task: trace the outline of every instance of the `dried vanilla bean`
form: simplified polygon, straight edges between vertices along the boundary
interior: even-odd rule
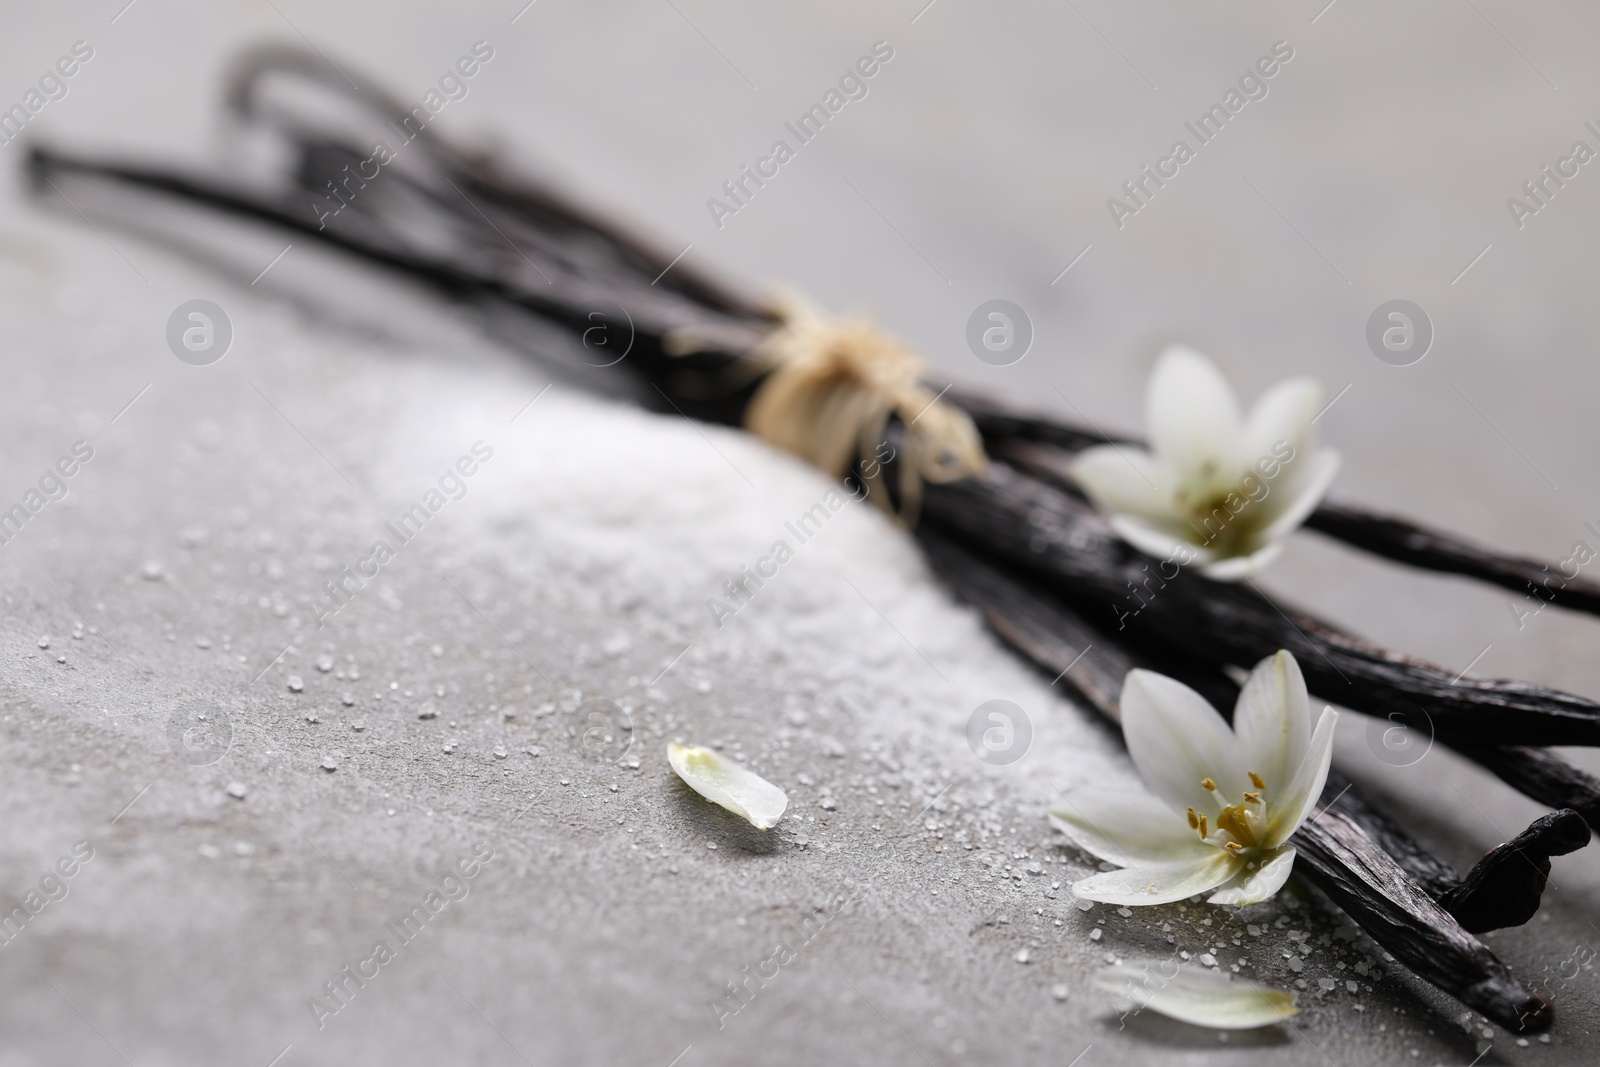
[[[1086,507],[1060,507],[1061,491],[1036,501],[971,483],[931,488],[930,506],[947,499],[956,510],[1002,504],[992,516],[978,516],[978,523],[1007,533],[1007,552],[1027,563],[1031,539],[1072,536],[1097,549],[1095,560],[1061,567],[1063,551],[1056,551],[1055,578],[1068,580],[1083,599],[1100,596],[1108,613],[1126,603],[1131,589],[1163,587],[1150,608],[1139,608],[1135,626],[1163,630],[1162,637],[1200,660],[1241,663],[1285,646],[1296,653],[1321,696],[1364,710],[1377,710],[1385,703],[1410,700],[1425,706],[1445,740],[1465,744],[1494,744],[1508,725],[1520,742],[1535,744],[1593,744],[1600,739],[1600,705],[1526,683],[1452,679],[1444,670],[1391,654],[1298,615],[1292,620],[1257,596],[1183,575],[1169,584],[1149,571],[1150,563],[1086,520]],[[644,261],[612,256],[598,276],[576,285],[569,275],[594,268],[593,259],[559,249],[580,244],[585,224],[603,234],[606,228],[576,213],[563,217],[560,232],[548,236],[550,268],[566,283],[545,291],[499,277],[494,264],[475,261],[463,250],[455,261],[433,259],[410,247],[374,220],[355,212],[347,226],[318,231],[306,207],[152,169],[87,163],[36,150],[33,163],[39,176],[72,171],[140,185],[313,234],[349,250],[454,288],[493,293],[577,327],[587,323],[595,294],[652,288],[641,280]],[[707,379],[761,335],[760,324],[731,303],[709,308],[692,292],[664,289],[634,312],[640,335],[632,365],[661,386],[679,407],[699,417],[736,422],[747,391],[709,398],[683,386],[685,379]],[[1097,438],[1047,421],[1009,414],[965,397],[983,429],[1046,438],[1065,448]],[[699,356],[665,356],[660,342],[674,328],[721,336],[722,344]],[[1038,531],[1022,524],[1041,509],[1053,514]],[[524,235],[533,227],[529,217],[519,215]],[[496,196],[515,204],[515,194],[501,190]],[[1023,494],[1043,486],[1030,480]],[[982,542],[986,532],[968,530]],[[1087,555],[1074,544],[1071,555]]]
[[[1477,933],[1526,922],[1536,913],[1551,870],[1550,857],[1575,851],[1590,843],[1591,831],[1581,815],[1569,809],[1545,815],[1512,840],[1498,846],[1486,855],[1457,886],[1438,900],[1469,932]]]
[[[1247,667],[1282,647],[1295,654],[1313,692],[1336,703],[1375,715],[1418,706],[1426,712],[1440,740],[1475,745],[1497,745],[1510,738],[1531,745],[1600,745],[1600,703],[1532,683],[1453,676],[1444,668],[1372,645],[1305,614],[1267,599],[1252,583],[1218,584],[1173,566],[1169,575],[1161,561],[1141,554],[1119,539],[1086,502],[998,462],[985,477],[926,487],[922,520],[942,528],[985,555],[1024,568],[1112,630],[1126,630],[1131,641],[1164,644],[1198,661]]]
[[[1452,746],[1465,756],[1475,761],[1536,802],[1558,809],[1570,809],[1580,813],[1592,828],[1600,826],[1600,780],[1544,750],[1517,745],[1483,746],[1457,744]]]
[[[1326,502],[1307,518],[1306,527],[1377,555],[1426,569],[1476,578],[1567,609],[1600,614],[1600,584],[1578,576],[1576,567],[1571,576],[1533,560],[1504,554],[1441,531],[1434,530],[1400,518],[1340,503]]]
[[[68,178],[87,178],[170,197],[246,219],[273,224],[436,285],[447,292],[501,299],[580,333],[596,325],[595,315],[611,316],[621,307],[627,320],[614,325],[628,337],[627,370],[656,384],[679,410],[695,418],[738,425],[755,380],[747,373],[727,387],[724,372],[765,337],[772,324],[750,308],[707,305],[692,286],[676,291],[666,279],[654,287],[638,261],[620,254],[597,255],[595,234],[578,229],[577,215],[550,230],[536,229],[504,203],[488,200],[485,181],[458,174],[460,185],[441,194],[398,172],[381,176],[391,196],[356,197],[348,211],[319,226],[314,196],[300,187],[272,193],[215,178],[181,173],[155,166],[100,161],[72,156],[35,145],[27,161],[37,189]],[[354,150],[317,143],[301,143],[307,176],[338,171],[334,164],[361,158]],[[700,349],[688,354],[668,354],[665,338],[674,332],[699,339]],[[486,250],[487,239],[503,240],[496,230],[514,232],[522,255],[504,256],[507,246]],[[420,228],[409,215],[431,214],[436,225]]]
[[[1569,808],[1578,811],[1593,826],[1600,826],[1600,780],[1540,749],[1499,743],[1500,728],[1491,727],[1491,738],[1475,737],[1469,732],[1457,736],[1449,731],[1440,731],[1440,740],[1477,762],[1532,799],[1555,808]],[[1438,723],[1427,715],[1426,691],[1437,691],[1445,672],[1440,668],[1424,665],[1428,669],[1427,690],[1400,693],[1370,708],[1351,705],[1332,684],[1318,694],[1361,710],[1397,715],[1428,732]],[[1295,623],[1260,596],[1249,599],[1270,625],[1275,617],[1281,624],[1285,641],[1290,634],[1309,641],[1323,632],[1334,633],[1334,628],[1294,612]],[[1469,685],[1507,686],[1514,690],[1537,691],[1542,688],[1521,682],[1485,683],[1473,678]],[[1015,446],[1003,446],[1003,453],[1009,457],[1019,456]],[[1412,662],[1389,652],[1382,654],[1400,663]],[[1303,670],[1318,665],[1302,662]],[[1246,665],[1247,657],[1233,662]],[[1515,724],[1504,723],[1500,726],[1515,728]]]
[[[1514,1033],[1547,1029],[1553,1021],[1553,1008],[1547,996],[1528,992],[1499,958],[1405,874],[1392,857],[1378,848],[1357,824],[1338,811],[1326,811],[1301,826],[1292,839],[1315,884],[1363,927],[1370,936],[1413,972]]]

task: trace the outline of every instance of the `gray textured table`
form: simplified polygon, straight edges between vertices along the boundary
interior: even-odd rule
[[[25,140],[239,162],[213,111],[218,74],[234,46],[264,37],[301,40],[417,99],[479,39],[495,56],[437,119],[626,212],[701,263],[871,312],[930,355],[937,374],[1135,430],[1150,358],[1174,337],[1200,344],[1250,396],[1284,375],[1313,374],[1339,399],[1318,426],[1347,457],[1336,491],[1554,560],[1598,517],[1588,236],[1600,219],[1586,166],[1518,229],[1505,201],[1588,133],[1600,15],[1574,5],[1232,5],[815,5],[693,3],[213,6],[115,2],[12,14],[0,43],[0,105],[18,99],[79,39],[94,52],[0,156],[8,188],[0,204],[0,506],[20,502],[62,455],[93,453],[0,551],[1,895],[40,904],[0,948],[0,1064],[372,1063],[1095,1063],[1266,1062],[1586,1063],[1600,985],[1589,966],[1600,869],[1593,850],[1562,859],[1540,918],[1487,939],[1527,980],[1553,989],[1560,1018],[1549,1042],[1520,1043],[1408,979],[1314,897],[1289,894],[1236,915],[1190,906],[1135,916],[1075,907],[1065,886],[1088,868],[1044,823],[1055,790],[1128,777],[1119,743],[948,600],[902,535],[865,508],[845,509],[721,629],[704,603],[829,489],[826,479],[736,433],[643,414],[572,371],[566,344],[534,325],[462,308],[314,248],[276,233],[140,212],[143,230],[20,188]],[[1505,595],[1380,565],[1302,534],[1263,585],[1384,642],[1460,667],[1600,693],[1592,622],[1543,612],[1520,628]],[[1433,846],[1463,867],[1539,810],[1443,751],[1401,768],[1375,759],[1358,716],[1345,717],[1337,759]],[[1118,1010],[1088,983],[1108,962],[1166,959],[1300,988],[1295,1024],[1231,1038]],[[719,744],[789,790],[792,814],[763,836],[688,793],[665,765],[669,739]],[[894,50],[869,87],[719,229],[705,203],[881,39]],[[1106,204],[1279,39],[1295,52],[1255,99],[1118,228]],[[475,474],[326,624],[327,587],[480,441]],[[994,296],[1022,304],[1037,332],[1026,360],[991,368],[965,351],[966,316]],[[1385,366],[1362,339],[1371,309],[1394,297],[1422,304],[1438,334],[1422,363]],[[1024,707],[1036,733],[1026,759],[998,769],[972,758],[963,731],[974,707],[999,697]],[[171,310],[195,297],[222,305],[235,331],[227,358],[207,368],[180,364],[162,337]],[[627,710],[633,747],[615,764],[589,760],[568,732],[592,699]],[[168,726],[199,702],[214,726],[173,747]]]

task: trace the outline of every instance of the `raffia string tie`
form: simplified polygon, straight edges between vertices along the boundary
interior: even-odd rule
[[[944,483],[985,472],[988,463],[978,431],[966,413],[942,401],[919,383],[924,362],[911,350],[862,319],[826,319],[800,298],[786,294],[774,301],[782,325],[760,344],[754,357],[772,368],[747,407],[745,422],[748,431],[840,478],[856,467],[875,503],[893,513],[880,469],[892,454],[881,450],[890,417],[898,417],[905,427],[902,454],[897,456],[900,497],[899,519],[912,525],[919,511],[923,482]]]

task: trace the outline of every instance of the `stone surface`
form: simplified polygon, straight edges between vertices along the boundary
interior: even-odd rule
[[[1067,887],[1091,868],[1044,823],[1056,790],[1128,778],[1119,743],[951,604],[899,532],[863,507],[847,506],[720,629],[705,604],[831,488],[824,478],[734,432],[651,416],[599,395],[619,383],[572,373],[566,345],[533,323],[451,303],[313,248],[280,235],[147,208],[28,198],[17,178],[22,143],[0,146],[8,187],[0,205],[0,502],[9,508],[80,440],[94,455],[0,552],[0,890],[9,908],[45,882],[38,911],[0,950],[0,1064],[478,1062],[1085,1064],[1252,1060],[1271,1063],[1474,1062],[1585,1063],[1600,985],[1588,964],[1600,870],[1592,851],[1561,858],[1541,917],[1488,941],[1559,1008],[1551,1041],[1520,1044],[1400,973],[1314,896],[1291,893],[1238,914],[1186,905],[1130,913],[1074,906]],[[1526,12],[1243,4],[1224,12],[1147,6],[828,5],[760,13],[731,4],[653,5],[168,6],[14,13],[0,44],[6,104],[79,38],[96,51],[27,137],[237,164],[213,112],[220,66],[239,43],[305,32],[354,75],[417,98],[478,38],[497,50],[440,128],[490,139],[737,276],[796,283],[832,307],[865,306],[928,353],[941,374],[1133,429],[1157,343],[1181,336],[1209,349],[1248,396],[1287,374],[1314,374],[1340,399],[1318,426],[1347,455],[1339,492],[1557,560],[1600,514],[1591,426],[1586,228],[1600,222],[1581,175],[1518,231],[1503,200],[1587,131],[1563,99],[1590,99],[1597,14],[1566,4]],[[1592,622],[1544,612],[1519,624],[1504,595],[1376,564],[1302,534],[1262,585],[1385,642],[1461,667],[1600,692]],[[1465,866],[1540,810],[1442,751],[1400,768],[1379,761],[1360,717],[1344,717],[1338,759],[1436,849]],[[1295,1025],[1228,1037],[1119,1010],[1090,980],[1112,961],[1210,967],[1297,990]],[[814,143],[719,231],[703,203],[880,38],[896,56]],[[1118,230],[1104,203],[1280,38],[1296,55],[1224,133]],[[789,792],[790,813],[765,835],[690,793],[666,766],[668,740],[717,745]],[[1429,310],[1439,339],[1415,367],[1383,365],[1362,340],[1371,308],[1401,296]],[[1021,364],[992,368],[964,350],[967,314],[998,295],[1027,309],[1038,337]],[[179,363],[162,336],[171,310],[196,297],[219,303],[235,329],[232,351],[208,368]],[[1035,731],[1027,757],[1005,768],[980,764],[965,745],[968,716],[992,698],[1019,704]],[[319,628],[330,583],[382,538],[396,554]],[[384,527],[436,488],[452,498],[403,546]],[[481,441],[472,477],[440,480]]]

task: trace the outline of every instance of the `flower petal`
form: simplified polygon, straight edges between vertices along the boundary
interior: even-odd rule
[[[1281,543],[1271,543],[1247,555],[1226,557],[1199,563],[1198,568],[1201,573],[1215,581],[1229,583],[1241,580],[1258,572],[1278,557],[1283,547]]]
[[[1074,896],[1081,899],[1128,906],[1156,905],[1170,903],[1212,890],[1230,880],[1243,866],[1243,860],[1221,849],[1208,849],[1211,855],[1185,861],[1141,866],[1097,874],[1078,881],[1072,887]]]
[[[1211,551],[1193,543],[1194,534],[1179,521],[1162,522],[1128,514],[1115,514],[1108,517],[1109,523],[1117,534],[1139,551],[1162,560],[1170,558],[1180,565],[1186,559],[1192,562],[1209,560],[1214,556]]]
[[[1277,541],[1300,526],[1321,501],[1339,469],[1340,457],[1334,449],[1323,449],[1303,459],[1304,467],[1297,472],[1290,468],[1291,481],[1275,488],[1276,497],[1269,497],[1273,504],[1272,518],[1256,537],[1263,542]]]
[[[1223,803],[1218,797],[1237,798],[1249,786],[1240,761],[1236,738],[1219,713],[1197,692],[1178,681],[1150,671],[1136,669],[1129,672],[1123,686],[1120,703],[1123,732],[1129,752],[1147,787],[1181,815],[1190,806],[1213,817],[1220,812]],[[1213,780],[1217,790],[1208,792],[1201,784],[1207,777]]]
[[[1114,513],[1125,513],[1161,519],[1172,514],[1174,488],[1172,475],[1145,450],[1132,446],[1105,445],[1086,449],[1071,464],[1070,473],[1099,509]]]
[[[1214,1029],[1249,1029],[1270,1025],[1297,1014],[1293,993],[1208,971],[1180,970],[1170,977],[1144,966],[1122,965],[1100,973],[1093,979],[1096,986],[1107,992],[1124,997],[1139,1006],[1180,1021]]]
[[[1274,896],[1290,876],[1297,850],[1288,846],[1284,846],[1269,854],[1256,870],[1244,869],[1209,898],[1208,904],[1244,905],[1262,902]]]
[[[1195,831],[1164,802],[1145,792],[1096,790],[1076,792],[1048,812],[1052,823],[1080,847],[1097,857],[1123,867],[1166,862],[1190,857],[1201,858],[1215,851],[1215,847],[1202,842]]]
[[[1306,752],[1312,723],[1306,684],[1295,657],[1284,649],[1261,661],[1252,671],[1238,698],[1233,719],[1233,729],[1239,741],[1247,771],[1254,771],[1266,781],[1266,794],[1269,805],[1288,787]]]
[[[766,830],[777,824],[787,806],[788,798],[782,790],[748,769],[704,747],[668,744],[669,763],[682,780],[703,797],[745,818],[759,829]]]
[[[1216,367],[1197,350],[1177,344],[1165,350],[1158,359],[1151,376],[1146,399],[1146,430],[1156,455],[1188,487],[1205,490],[1230,488],[1239,476],[1240,413],[1231,388]]]
[[[1264,847],[1273,848],[1282,844],[1306,818],[1322,792],[1331,765],[1332,745],[1338,713],[1330,707],[1324,707],[1301,762],[1286,788],[1268,799],[1267,811],[1268,821],[1263,841]]]
[[[1322,394],[1320,383],[1308,378],[1296,378],[1277,383],[1261,395],[1251,409],[1245,423],[1244,444],[1248,453],[1243,459],[1252,466],[1261,459],[1275,456],[1274,448],[1281,443],[1291,446],[1298,455],[1310,449],[1313,431],[1311,420],[1315,417]]]

